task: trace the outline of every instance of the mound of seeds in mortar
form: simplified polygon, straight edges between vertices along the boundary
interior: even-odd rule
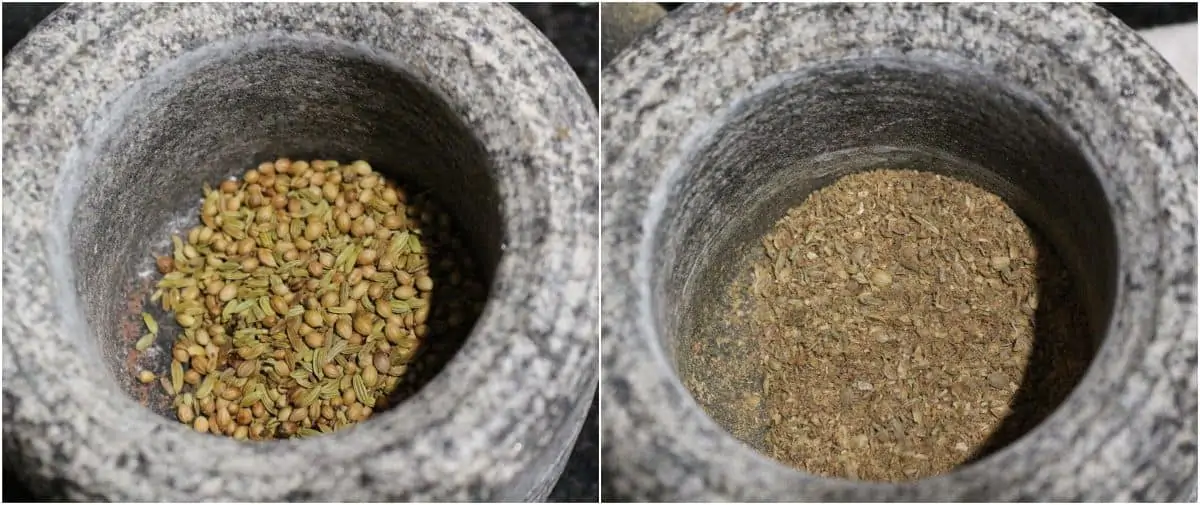
[[[280,159],[248,171],[241,180],[226,180],[215,190],[205,186],[199,225],[173,238],[174,254],[157,258],[157,266],[163,276],[151,298],[171,314],[183,331],[172,346],[169,369],[160,376],[144,369],[137,376],[143,384],[159,380],[172,399],[178,419],[198,431],[254,440],[325,434],[363,420],[386,405],[431,327],[454,327],[464,323],[462,308],[481,303],[483,288],[468,281],[447,304],[444,320],[431,320],[434,282],[430,274],[431,261],[439,260],[456,288],[464,283],[454,259],[463,257],[456,239],[426,232],[431,227],[444,231],[450,221],[430,202],[408,197],[405,191],[375,172],[367,162],[299,161]],[[150,348],[160,331],[158,321],[143,312],[148,332],[135,346],[140,351]]]
[[[847,176],[816,192],[786,214],[766,236],[744,275],[731,288],[728,317],[739,322],[739,345],[722,344],[757,361],[743,365],[761,372],[761,389],[718,408],[748,412],[718,418],[751,420],[731,428],[736,433],[760,433],[759,450],[800,469],[825,476],[899,482],[943,473],[975,456],[998,435],[1013,438],[1044,417],[1066,396],[1085,367],[1086,328],[1073,297],[1066,297],[1070,280],[1049,251],[1040,254],[1030,230],[1000,198],[968,183],[928,173],[883,170]],[[1033,370],[1040,405],[1016,398],[1036,353],[1042,370]],[[691,368],[730,369],[704,349],[715,344],[704,342],[692,350],[711,357],[690,359]],[[688,381],[702,403],[723,387],[719,378],[700,385],[693,376]],[[1035,332],[1069,337],[1077,343],[1035,341]],[[722,373],[740,381],[744,374]],[[1019,417],[1026,425],[1011,424]]]

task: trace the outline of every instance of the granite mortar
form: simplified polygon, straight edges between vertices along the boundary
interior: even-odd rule
[[[4,457],[39,494],[75,499],[136,501],[277,500],[537,500],[545,497],[565,462],[595,390],[596,174],[596,113],[584,88],[552,44],[512,8],[504,5],[290,4],[208,4],[142,5],[68,5],[53,14],[6,57],[4,137]],[[145,256],[196,202],[195,189],[278,155],[369,159],[395,178],[428,188],[453,210],[491,283],[489,302],[466,342],[438,375],[404,404],[346,431],[309,439],[253,444],[200,435],[137,404],[122,385],[117,321],[124,315],[129,280],[141,273]]]
[[[1182,500],[1196,495],[1196,98],[1161,57],[1132,31],[1098,7],[1085,5],[712,4],[684,6],[643,35],[604,69],[603,276],[602,403],[605,499],[669,501],[949,501]],[[1009,446],[944,475],[908,483],[891,484],[822,478],[783,466],[732,437],[695,403],[676,373],[675,350],[692,333],[698,302],[721,294],[741,244],[752,243],[791,205],[840,175],[879,167],[924,168],[965,178],[1000,194],[1053,244],[1075,276],[1094,333],[1095,358],[1078,387],[1048,419]]]

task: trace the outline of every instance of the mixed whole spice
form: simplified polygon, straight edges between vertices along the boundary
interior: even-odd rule
[[[1086,324],[1069,288],[1069,279],[1053,254],[1035,247],[1035,236],[1000,198],[973,185],[944,176],[914,171],[882,170],[849,175],[816,192],[778,221],[731,288],[724,331],[738,337],[696,342],[682,359],[685,382],[713,417],[760,450],[796,468],[826,476],[883,481],[905,481],[944,473],[1000,443],[1009,442],[1046,416],[1066,396],[1084,370],[1089,355]],[[754,372],[724,373],[737,368]]]
[[[329,160],[297,161],[282,158],[247,171],[241,179],[223,181],[215,190],[206,185],[198,225],[173,238],[173,253],[155,260],[162,277],[152,297],[183,331],[171,346],[169,370],[160,374],[141,369],[136,376],[145,385],[158,381],[171,397],[178,420],[200,432],[253,440],[305,436],[331,432],[364,420],[387,405],[424,341],[437,330],[459,328],[482,303],[484,289],[464,273],[473,267],[460,242],[449,234],[449,217],[422,195],[410,196],[363,161],[344,164]],[[152,348],[161,326],[149,313],[142,314],[148,333],[134,344],[138,352]],[[433,267],[446,274],[438,277],[453,296],[440,297],[435,311]]]

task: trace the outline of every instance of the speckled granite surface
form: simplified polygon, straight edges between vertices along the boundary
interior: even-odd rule
[[[1106,2],[1098,4],[1135,29],[1140,29],[1171,24],[1193,22],[1197,20],[1197,7],[1196,3],[1176,2],[1171,3],[1149,2],[1138,3],[1116,2]],[[660,4],[669,9],[673,9],[687,4],[674,2]]]
[[[119,6],[97,6],[69,15],[83,29],[68,40],[47,35],[37,41],[38,67],[30,56],[5,63],[18,76],[5,78],[6,109],[22,120],[6,117],[5,226],[5,460],[12,465],[11,448],[63,466],[23,469],[71,498],[202,500],[235,494],[248,500],[275,499],[508,499],[543,496],[550,491],[538,473],[522,473],[527,465],[566,463],[545,448],[575,434],[579,425],[557,424],[594,405],[591,395],[579,397],[569,391],[588,390],[595,364],[594,263],[595,193],[582,188],[595,187],[594,168],[594,107],[566,64],[510,10],[476,6],[414,7],[410,6],[212,5],[146,7],[155,11],[131,16]],[[103,371],[80,365],[87,340],[48,348],[81,350],[44,354],[45,346],[31,347],[11,335],[33,333],[44,343],[83,334],[71,303],[61,307],[44,297],[66,271],[65,246],[71,239],[45,231],[51,194],[70,202],[71,191],[51,193],[56,168],[81,169],[79,158],[61,159],[74,146],[104,155],[108,139],[84,114],[101,104],[122,108],[133,95],[113,103],[106,90],[205,39],[263,28],[300,28],[328,31],[378,47],[404,47],[401,58],[422,57],[422,74],[477,133],[498,171],[500,195],[506,200],[507,254],[539,258],[534,272],[513,261],[498,265],[500,279],[520,279],[521,289],[493,291],[495,307],[513,303],[531,318],[513,318],[514,311],[498,310],[485,314],[475,337],[402,415],[318,439],[253,447],[215,439],[199,448],[185,430],[138,408],[102,376]],[[490,45],[466,45],[474,69],[465,69],[454,37],[488,39]],[[402,33],[361,31],[380,19],[417,28]],[[542,412],[507,424],[493,414],[515,407],[519,412]],[[546,282],[554,296],[528,298],[523,290]],[[33,388],[57,404],[53,413],[26,394]],[[170,30],[160,31],[145,20],[177,15]],[[98,58],[116,40],[125,40],[127,51]],[[73,373],[50,375],[38,371],[52,363]],[[138,105],[153,110],[161,96],[150,93]],[[131,21],[123,30],[92,29],[116,21]],[[70,57],[77,66],[60,75],[56,64]],[[146,85],[173,86],[170,73]],[[75,138],[91,138],[100,145],[71,146]],[[514,341],[506,335],[536,334],[539,338]],[[80,54],[64,50],[82,42],[89,48]],[[50,306],[69,317],[44,318]],[[545,200],[528,187],[556,193]],[[40,123],[45,114],[58,118],[52,124]],[[88,173],[99,178],[106,166]],[[485,101],[490,108],[467,107]],[[516,40],[516,47],[496,42]],[[30,435],[44,429],[46,438]]]
[[[1005,501],[1109,501],[1184,500],[1194,493],[1196,469],[1196,98],[1161,57],[1130,29],[1092,5],[885,4],[843,5],[708,4],[682,7],[605,68],[603,204],[603,440],[605,497],[677,501]],[[774,87],[796,82],[816,63],[864,58],[928,61],[987,76],[994,82],[1023,91],[1089,155],[1114,223],[1116,239],[1116,300],[1106,337],[1084,381],[1060,409],[1026,437],[986,459],[942,476],[904,485],[815,478],[776,464],[734,440],[700,411],[672,371],[668,345],[661,333],[672,316],[662,313],[661,278],[670,271],[657,261],[677,237],[667,222],[697,200],[687,195],[689,169],[720,127]]]
[[[570,3],[548,4],[525,3],[515,5],[518,10],[532,21],[560,50],[585,86],[594,103],[598,100],[599,84],[599,63],[597,55],[599,48],[598,30],[599,20],[597,3]],[[549,501],[592,502],[599,500],[599,418],[599,393],[594,398],[584,425],[573,452],[562,475],[549,496]]]
[[[521,3],[513,5],[528,18],[551,40],[562,53],[586,87],[594,102],[598,99],[599,74],[600,70],[597,56],[599,49],[599,20],[598,5],[594,3],[562,3],[554,4]]]
[[[516,8],[532,21],[561,51],[587,89],[593,101],[597,99],[599,69],[596,55],[598,43],[596,32],[598,7],[594,4],[569,4],[518,4]],[[551,491],[549,502],[592,502],[598,499],[598,394],[594,399],[576,445],[559,481]],[[21,4],[5,3],[4,8],[3,50],[5,54],[46,16],[60,5],[56,3],[35,3]],[[13,472],[7,470],[4,474],[4,494],[6,500],[23,501],[31,497]]]

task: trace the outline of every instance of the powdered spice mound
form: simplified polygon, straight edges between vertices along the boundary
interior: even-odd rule
[[[970,184],[930,173],[885,170],[850,175],[809,196],[803,204],[790,210],[761,241],[763,248],[732,288],[730,314],[744,314],[750,347],[761,352],[761,394],[753,394],[765,435],[760,450],[799,469],[827,476],[886,481],[910,480],[943,473],[975,456],[1007,431],[1023,432],[1053,409],[1069,391],[1087,359],[1063,344],[1039,344],[1039,351],[1055,369],[1038,373],[1051,401],[1035,405],[1015,399],[1035,353],[1035,319],[1043,293],[1065,294],[1066,275],[1038,279],[1047,261],[1058,262],[1048,253],[1041,258],[1030,230],[1000,198]],[[1039,332],[1082,331],[1082,321],[1073,302],[1054,299],[1057,315],[1041,316]],[[1025,419],[1024,426],[1003,427],[1015,417]],[[1013,408],[1029,411],[1013,417]]]

